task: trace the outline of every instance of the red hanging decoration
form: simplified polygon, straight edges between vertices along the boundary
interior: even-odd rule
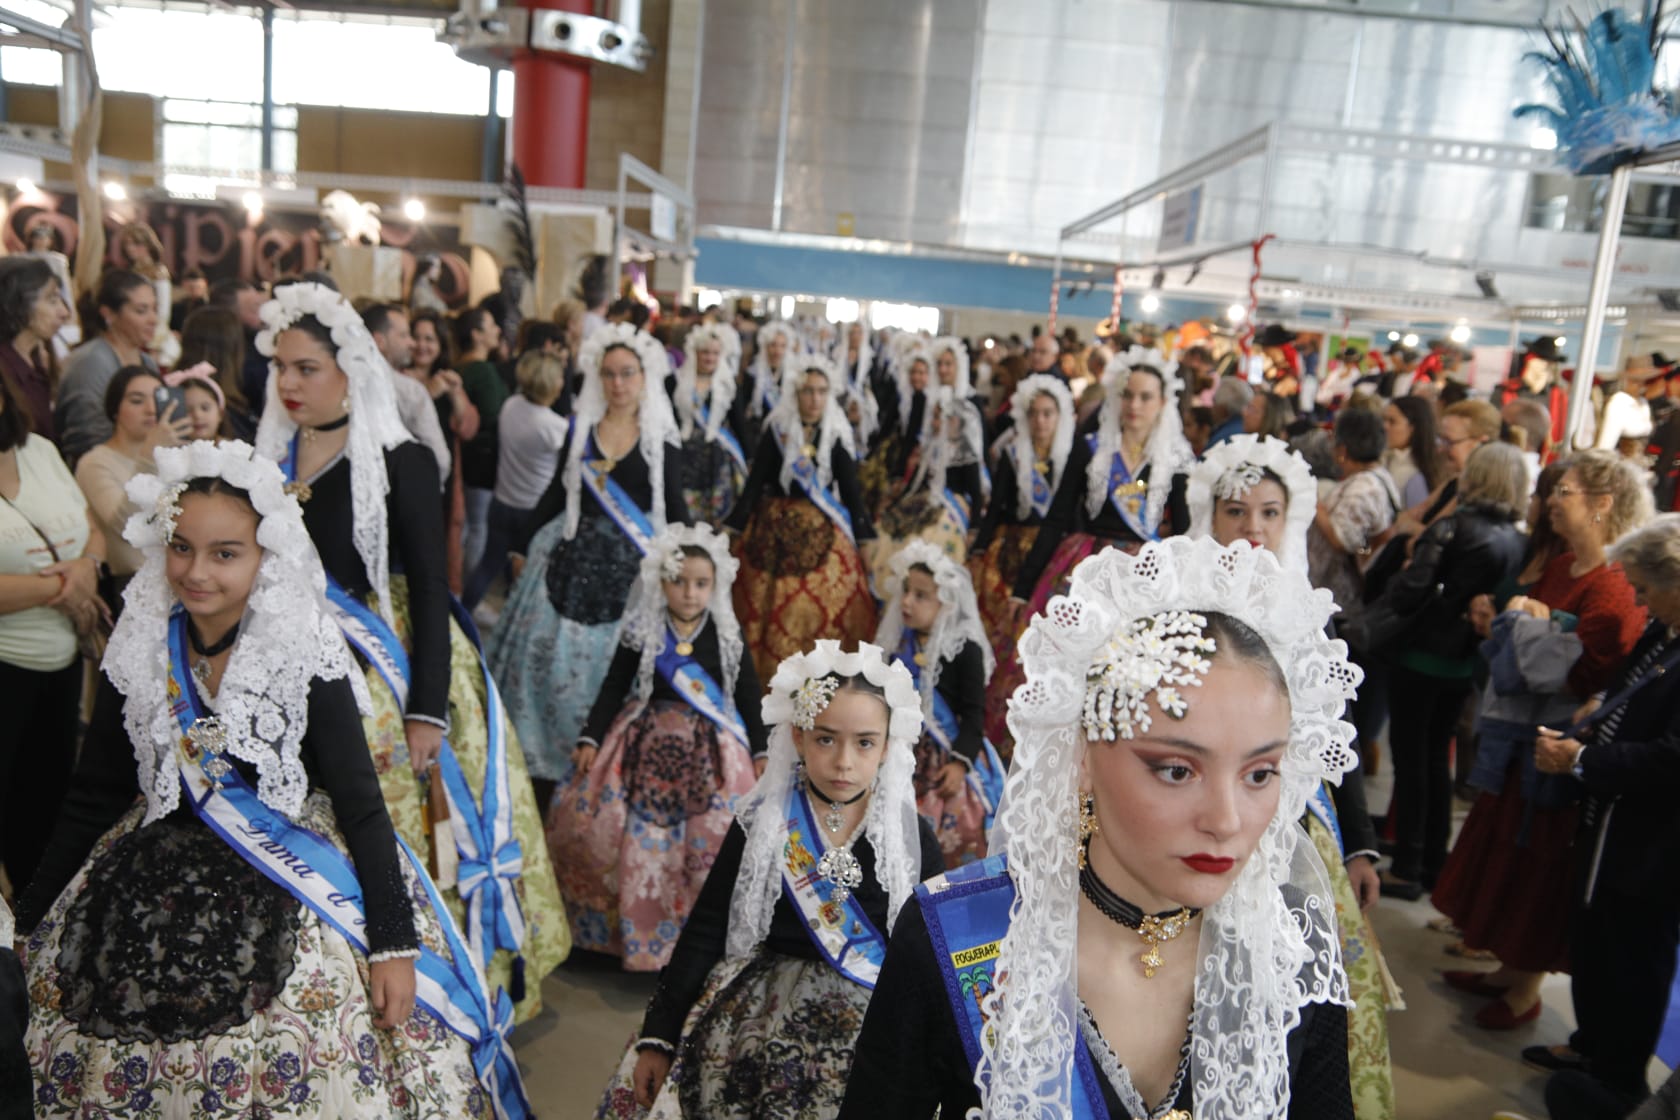
[[[1251,355],[1251,344],[1256,331],[1255,323],[1258,307],[1257,285],[1261,275],[1261,256],[1263,246],[1276,236],[1272,234],[1267,234],[1251,243],[1252,265],[1248,288],[1248,301],[1243,330],[1238,339],[1238,346],[1245,359]]]

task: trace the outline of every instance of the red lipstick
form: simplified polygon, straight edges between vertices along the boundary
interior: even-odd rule
[[[1217,857],[1206,854],[1198,854],[1188,857],[1182,857],[1182,861],[1193,870],[1205,874],[1215,875],[1227,873],[1235,864],[1234,858],[1228,857]]]
[[[282,402],[285,408],[289,411],[294,411],[302,407],[301,402],[292,400],[283,400]]]

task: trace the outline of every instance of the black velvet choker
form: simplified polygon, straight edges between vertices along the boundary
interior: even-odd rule
[[[230,648],[238,636],[239,626],[237,622],[217,641],[207,646],[202,641],[195,623],[189,618],[187,625],[187,634],[190,645],[194,653],[206,658],[213,657]]]
[[[348,412],[346,414],[331,422],[307,428],[309,432],[320,433],[335,431],[346,426],[351,418]]]
[[[1123,898],[1101,881],[1087,861],[1080,871],[1079,879],[1082,892],[1102,914],[1117,923],[1135,931],[1148,947],[1140,959],[1146,978],[1152,978],[1164,961],[1160,953],[1160,945],[1175,939],[1187,929],[1200,910],[1185,907],[1152,915],[1144,914],[1141,909]]]

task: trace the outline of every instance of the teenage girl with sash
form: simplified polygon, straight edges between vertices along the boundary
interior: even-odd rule
[[[1361,677],[1325,630],[1333,600],[1265,551],[1181,537],[1147,544],[1135,555],[1111,548],[1079,564],[1068,592],[1032,621],[1022,643],[1028,681],[1010,704],[1017,745],[988,858],[923,884],[900,915],[856,1051],[841,1120],[978,1116],[1228,1120],[1347,1120],[1352,1117],[1346,1032],[1347,987],[1322,862],[1297,823],[1316,786],[1356,765],[1352,727],[1338,718]]]
[[[995,661],[981,625],[968,570],[928,542],[914,541],[896,555],[876,642],[908,669],[923,701],[924,730],[916,748],[916,789],[919,810],[934,826],[948,869],[985,857],[986,837],[1003,790],[1004,765],[983,733],[983,701]]]
[[[771,675],[782,660],[826,637],[852,644],[874,636],[877,615],[859,545],[875,536],[858,484],[850,426],[829,392],[835,378],[832,362],[820,356],[805,356],[788,379],[780,401],[768,420],[741,498],[727,525],[740,534],[735,550],[743,565],[734,589],[734,606],[761,680]]]
[[[886,934],[918,882],[943,867],[936,840],[916,812],[912,785],[913,749],[921,729],[921,703],[908,673],[867,642],[848,653],[831,640],[781,663],[762,702],[764,723],[771,728],[767,770],[742,804],[646,1013],[641,1032],[604,1095],[596,1117],[823,1120],[834,1116],[846,1087],[854,1042],[886,951]]]
[[[724,537],[703,526],[670,526],[654,543],[631,590],[620,643],[574,753],[572,777],[559,790],[548,813],[548,839],[577,946],[622,957],[626,971],[652,971],[664,967],[732,822],[736,802],[755,782],[753,759],[768,749],[759,710],[762,692],[729,598],[737,567]]]
[[[1381,947],[1364,914],[1379,896],[1377,837],[1367,812],[1361,771],[1357,766],[1343,774],[1340,785],[1321,784],[1310,799],[1301,822],[1327,869],[1353,1006],[1349,1014],[1349,1065],[1357,1120],[1391,1120],[1396,1115],[1386,1013],[1406,1006],[1384,962]],[[1242,433],[1212,448],[1190,472],[1187,495],[1191,516],[1190,537],[1210,536],[1223,546],[1241,539],[1276,556],[1284,567],[1306,572],[1306,535],[1317,508],[1317,484],[1305,460],[1276,438]]]
[[[690,330],[684,342],[685,359],[676,377],[673,400],[682,440],[682,487],[691,520],[717,525],[732,510],[749,468],[741,439],[746,423],[736,392],[740,348],[739,335],[728,324],[702,324]]]
[[[664,349],[650,336],[625,323],[597,328],[579,350],[579,366],[584,378],[559,466],[532,519],[540,528],[531,541],[525,568],[509,595],[489,643],[490,664],[506,696],[538,796],[546,811],[557,783],[569,774],[571,754],[615,652],[629,590],[655,537],[670,523],[689,523],[681,486],[681,454],[677,429],[664,386],[669,364]]]
[[[1012,591],[1021,567],[1034,544],[1059,484],[1063,480],[1075,435],[1076,411],[1070,389],[1059,377],[1036,373],[1023,379],[1010,399],[1012,425],[1002,441],[992,495],[968,558],[980,614],[993,654],[1001,664],[1012,649],[1025,623]],[[986,692],[985,732],[990,741],[1006,749],[1012,742],[1005,719],[1008,690],[993,687]]]
[[[873,386],[874,358],[867,330],[862,322],[854,321],[848,325],[844,339],[837,341],[832,354],[840,377],[841,390],[838,395],[848,419],[853,424],[855,444],[862,454],[872,447],[880,427],[881,411]]]
[[[156,475],[136,476],[127,489],[137,508],[124,535],[144,556],[109,647],[75,778],[45,860],[20,904],[33,1004],[27,1040],[38,1116],[393,1116],[442,1119],[526,1115],[517,1069],[502,1037],[513,1016],[507,997],[487,994],[473,954],[419,860],[395,834],[361,729],[367,693],[324,595],[326,580],[298,508],[274,464],[241,442],[158,450]]]
[[[883,436],[869,452],[859,472],[866,508],[876,515],[884,511],[890,497],[906,477],[910,456],[924,437],[927,420],[927,392],[932,366],[931,358],[916,335],[906,332],[893,336],[889,351],[888,369],[894,390],[890,395],[891,406],[883,410]]]
[[[756,332],[754,357],[737,389],[737,411],[744,419],[744,449],[749,458],[756,456],[765,423],[781,400],[783,385],[800,360],[803,346],[792,324],[774,319],[762,325]]]
[[[257,451],[279,463],[327,574],[327,596],[334,618],[363,665],[372,707],[362,724],[393,824],[407,843],[428,861],[495,988],[508,991],[522,1020],[540,1009],[540,978],[566,958],[570,940],[519,745],[476,644],[476,630],[449,594],[436,460],[407,435],[396,409],[392,373],[354,309],[338,292],[319,284],[300,283],[281,287],[261,310],[265,325],[256,346],[271,359],[268,398],[257,432]]]
[[[979,412],[947,386],[931,390],[929,421],[911,477],[896,490],[882,512],[878,524],[880,535],[872,547],[871,569],[875,587],[885,599],[892,578],[893,560],[900,550],[913,541],[929,542],[959,563],[965,559],[974,521],[984,506],[984,478],[980,464],[982,430]]]

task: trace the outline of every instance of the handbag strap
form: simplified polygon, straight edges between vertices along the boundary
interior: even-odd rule
[[[47,549],[55,564],[61,562],[61,558],[56,547],[46,533],[16,505],[15,501],[0,494],[0,500],[4,500],[8,506],[35,532]]]

